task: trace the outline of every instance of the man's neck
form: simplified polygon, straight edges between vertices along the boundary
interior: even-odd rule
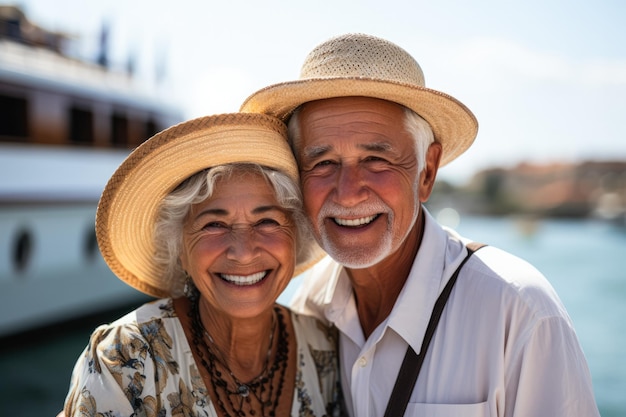
[[[408,277],[421,242],[424,226],[424,213],[421,212],[413,228],[399,250],[389,256],[379,263],[371,267],[363,269],[345,269],[351,281],[355,295],[358,315],[365,339],[367,339],[377,327],[381,323],[389,316]]]

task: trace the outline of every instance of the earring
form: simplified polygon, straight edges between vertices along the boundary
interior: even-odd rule
[[[188,271],[184,271],[185,278],[185,282],[183,291],[185,296],[192,301],[198,297],[198,291],[191,277],[187,272]]]

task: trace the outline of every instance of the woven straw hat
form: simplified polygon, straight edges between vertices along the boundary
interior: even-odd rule
[[[204,169],[217,165],[240,162],[255,163],[282,171],[298,183],[299,176],[295,160],[286,140],[286,127],[281,121],[269,115],[234,113],[203,117],[187,121],[164,130],[143,143],[128,156],[110,178],[103,192],[96,212],[96,235],[101,252],[110,269],[123,281],[142,292],[157,297],[168,297],[171,284],[164,282],[163,273],[154,262],[154,227],[159,206],[165,196],[178,186],[183,180]],[[321,250],[312,242],[306,242],[312,245],[311,258],[299,262],[294,275],[301,273],[321,257]]]
[[[391,101],[412,109],[430,124],[436,140],[442,144],[443,152],[441,166],[447,164],[469,148],[477,135],[478,123],[471,111],[456,99],[444,93],[426,88],[422,70],[413,57],[400,47],[386,40],[363,34],[345,34],[331,39],[315,47],[306,58],[302,67],[299,80],[272,85],[258,91],[247,98],[239,111],[265,113],[286,120],[297,107],[306,102],[337,97],[356,96],[371,97]]]

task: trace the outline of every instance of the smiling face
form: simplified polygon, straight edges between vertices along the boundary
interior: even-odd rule
[[[311,102],[304,105],[300,112],[300,140],[297,152],[301,170],[301,178],[306,210],[319,243],[335,260],[350,268],[365,268],[376,264],[397,251],[415,226],[422,201],[427,201],[435,176],[419,175],[414,138],[406,131],[403,107],[387,101],[361,97],[346,97]],[[433,167],[436,174],[440,148],[436,145],[432,156],[427,156],[427,171]]]
[[[232,317],[243,318],[256,316],[270,308],[292,278],[295,262],[296,229],[289,213],[282,209],[276,199],[273,189],[260,174],[244,173],[216,180],[214,193],[204,202],[193,205],[184,223],[181,263],[202,295],[212,307]]]

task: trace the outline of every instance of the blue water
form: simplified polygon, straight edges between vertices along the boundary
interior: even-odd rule
[[[558,292],[572,319],[589,364],[599,409],[603,417],[626,417],[626,230],[599,221],[544,221],[529,223],[507,218],[486,218],[462,217],[456,229],[467,237],[507,250],[531,262],[546,275]],[[51,327],[27,339],[3,340],[0,346],[0,416],[54,416],[62,407],[74,361],[87,342],[88,337],[95,324],[117,318],[123,311],[116,312],[64,326]],[[296,278],[278,301],[287,302],[299,282]]]

